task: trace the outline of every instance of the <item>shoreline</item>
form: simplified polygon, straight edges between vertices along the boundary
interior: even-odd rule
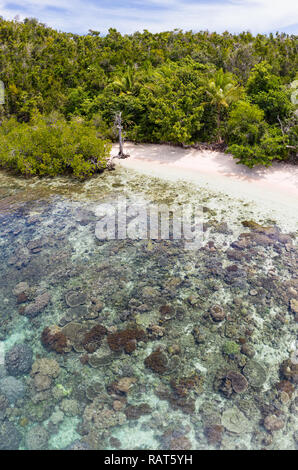
[[[113,160],[121,166],[147,175],[173,181],[187,181],[198,187],[204,187],[214,191],[223,193],[238,199],[253,203],[284,222],[288,221],[293,229],[298,227],[298,166],[276,162],[270,167],[258,167],[251,169],[241,164],[237,164],[235,160],[231,155],[216,151],[189,149],[160,144],[141,144],[125,143],[125,152],[131,155],[128,159]],[[111,152],[117,151],[118,147],[115,143]]]

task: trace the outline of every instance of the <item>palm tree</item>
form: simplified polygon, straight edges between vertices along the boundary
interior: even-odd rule
[[[118,90],[121,94],[135,94],[138,92],[140,85],[139,78],[136,67],[134,66],[127,66],[125,73],[122,74],[122,76],[116,77],[115,80],[110,83],[110,86],[114,89]]]
[[[207,102],[216,107],[217,117],[217,127],[218,141],[222,143],[222,139],[220,135],[221,115],[222,109],[226,109],[233,103],[239,100],[242,94],[242,90],[239,85],[235,83],[232,73],[225,73],[220,68],[208,82],[206,91],[208,95],[211,99]]]

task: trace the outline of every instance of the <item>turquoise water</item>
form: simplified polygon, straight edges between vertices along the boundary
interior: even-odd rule
[[[295,393],[297,378],[296,350],[298,295],[296,232],[288,230],[249,204],[180,182],[173,184],[119,168],[80,185],[64,179],[25,181],[1,174],[0,203],[0,297],[1,305],[0,328],[0,358],[4,364],[0,365],[0,449],[63,449],[70,448],[103,449],[294,449],[297,444],[297,399]],[[177,207],[186,202],[191,202],[204,210],[204,245],[198,250],[186,250],[182,240],[98,240],[95,235],[98,205],[112,203],[120,197],[134,203],[168,204]]]

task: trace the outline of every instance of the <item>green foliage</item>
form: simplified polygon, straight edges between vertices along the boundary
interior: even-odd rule
[[[248,79],[246,88],[249,96],[256,96],[260,93],[264,92],[267,93],[272,90],[278,90],[280,86],[280,78],[272,73],[272,66],[264,61],[255,66],[252,70]]]
[[[264,111],[267,122],[271,124],[274,124],[278,122],[278,120],[283,120],[290,116],[292,109],[292,105],[290,99],[290,91],[282,88],[278,90],[269,90],[269,92],[261,92],[254,96],[253,101],[256,104]]]
[[[256,165],[270,166],[273,160],[277,159],[281,160],[286,158],[288,155],[288,150],[287,148],[288,140],[287,136],[283,136],[279,128],[268,128],[267,129],[259,140],[259,142],[251,146],[245,145],[233,144],[228,147],[228,151],[232,153],[234,157],[238,159],[238,163],[242,163],[251,168]]]
[[[115,113],[122,111],[125,138],[136,141],[193,144],[204,141],[226,143],[239,161],[251,165],[295,155],[297,151],[297,121],[290,98],[291,93],[290,84],[295,80],[298,68],[297,37],[284,34],[254,36],[248,32],[234,35],[227,32],[220,34],[203,31],[196,33],[178,30],[153,34],[146,30],[129,35],[122,35],[112,27],[105,37],[92,30],[86,35],[58,32],[33,19],[6,21],[2,19],[0,23],[0,78],[6,86],[5,104],[0,107],[0,119],[7,118],[0,133],[6,136],[1,145],[1,164],[25,174],[52,175],[69,172],[77,176],[88,176],[104,166],[106,139],[114,139],[116,135],[113,128]],[[54,112],[62,113],[68,124],[60,116],[55,125],[50,125],[48,118],[34,117],[40,113],[46,116]],[[8,132],[10,117],[15,117],[13,128]],[[76,116],[82,117],[91,124],[76,121]]]
[[[81,115],[85,114],[84,109],[86,108],[86,104],[85,104],[89,97],[89,92],[85,91],[83,87],[79,86],[76,88],[70,89],[68,94],[64,108],[64,114],[68,117],[72,116],[73,115]]]
[[[219,141],[221,140],[220,129],[222,114],[223,110],[227,109],[231,104],[237,101],[242,97],[243,93],[242,89],[239,86],[231,73],[224,73],[222,69],[220,69],[213,74],[213,76],[207,81],[206,93],[210,100],[210,104],[214,106],[216,110],[217,120],[217,132]]]
[[[290,97],[290,91],[281,85],[281,81],[280,78],[272,73],[272,67],[264,61],[262,63],[255,66],[252,71],[247,83],[247,93],[253,103],[256,104],[264,111],[267,122],[274,125],[278,120],[282,120],[286,118],[290,115],[292,108]]]
[[[148,78],[146,84],[142,89],[139,96],[140,103],[144,111],[138,122],[139,126],[137,130],[137,135],[140,140],[176,143],[184,143],[188,144],[193,143],[199,139],[200,130],[203,126],[202,119],[204,108],[203,102],[204,98],[202,87],[203,83],[203,79],[202,72],[196,68],[194,64],[190,63],[183,63],[179,66],[173,63],[168,63],[156,69],[152,76]]]
[[[267,126],[264,117],[264,113],[258,106],[245,101],[239,101],[234,107],[230,114],[227,124],[227,139],[230,144],[247,145],[253,145],[259,142]]]
[[[232,153],[238,162],[246,165],[251,168],[255,165],[262,165],[269,166],[274,159],[281,160],[287,158],[289,154],[288,145],[290,140],[288,134],[282,132],[282,130],[276,126],[269,126],[264,118],[265,114],[257,105],[242,101],[237,103],[230,115],[227,126],[228,133],[227,138],[229,144],[228,151]]]
[[[0,165],[5,168],[9,168],[25,176],[31,176],[35,175],[42,176],[46,175],[53,176],[61,174],[72,174],[78,178],[85,178],[105,168],[110,149],[110,144],[98,136],[95,128],[81,119],[77,119],[67,123],[64,118],[56,114],[52,114],[48,117],[35,116],[30,124],[26,123],[18,123],[14,118],[4,121],[0,129],[1,144],[0,149]]]

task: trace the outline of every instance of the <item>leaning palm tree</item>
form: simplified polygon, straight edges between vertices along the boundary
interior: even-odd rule
[[[232,74],[230,73],[224,73],[220,68],[208,82],[206,91],[208,96],[210,97],[210,101],[207,102],[215,106],[216,110],[217,118],[217,129],[218,141],[222,143],[222,139],[220,134],[221,116],[222,110],[228,108],[231,104],[240,99],[242,94],[242,90],[240,86],[236,84]]]

